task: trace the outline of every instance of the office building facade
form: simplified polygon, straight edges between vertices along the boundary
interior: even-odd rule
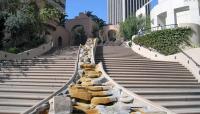
[[[114,24],[114,25],[118,24],[123,21],[130,16],[132,16],[136,15],[137,10],[143,7],[144,7],[145,11],[145,14],[150,14],[150,5],[148,4],[149,0],[107,0],[108,16],[108,23],[110,24]]]

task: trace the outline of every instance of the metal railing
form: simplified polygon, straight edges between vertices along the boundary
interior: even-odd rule
[[[182,50],[179,48],[180,52],[184,54],[182,55],[184,55],[190,60],[199,68],[200,68],[200,64],[198,63],[190,56]]]
[[[60,89],[51,95],[47,98],[43,100],[36,105],[34,105],[34,106],[30,108],[26,111],[23,113],[21,114],[34,114],[44,106],[48,106],[48,104],[49,100],[55,96],[60,95],[58,94],[63,94],[63,91],[65,91],[71,83],[75,81],[76,77],[78,74],[78,65],[79,61],[80,49],[80,45],[78,51],[78,52],[75,65],[75,70],[73,75],[71,79]]]
[[[178,26],[178,24],[171,24],[167,25],[161,25],[149,28],[139,30],[138,33],[139,36],[142,36],[153,31],[163,30],[167,29],[171,29],[179,27]]]

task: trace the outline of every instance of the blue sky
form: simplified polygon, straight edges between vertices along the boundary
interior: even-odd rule
[[[65,0],[67,1],[66,5],[67,3],[66,7],[68,8],[66,8],[67,12],[66,10],[69,19],[70,19],[78,15],[80,13],[78,12],[93,11],[93,15],[94,14],[106,21],[107,21],[107,8],[106,1],[108,0]]]

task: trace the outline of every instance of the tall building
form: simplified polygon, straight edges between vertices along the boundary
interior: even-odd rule
[[[108,20],[109,24],[113,24],[115,25],[123,21],[130,16],[135,15],[136,15],[136,11],[141,8],[144,7],[146,14],[150,14],[150,5],[148,4],[146,4],[150,1],[148,0],[107,0],[108,16]]]

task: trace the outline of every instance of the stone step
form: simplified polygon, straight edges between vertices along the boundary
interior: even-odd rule
[[[97,58],[103,58],[104,59],[104,58],[128,58],[128,59],[131,59],[131,58],[145,58],[131,53],[124,53],[123,54],[121,53],[121,54],[118,54],[118,53],[110,53],[110,54],[106,53],[105,54],[103,53],[103,55],[101,55],[101,53],[98,54],[95,54],[95,57],[97,57]],[[146,59],[146,58],[145,59]]]
[[[31,82],[2,82],[4,83],[0,83],[0,85],[7,85],[20,86],[36,86],[47,87],[45,86],[54,87],[61,87],[66,83],[45,83]]]
[[[142,96],[152,101],[200,101],[200,95],[144,95]]]
[[[68,75],[66,76],[54,76],[56,77],[52,76],[0,76],[1,81],[2,80],[7,79],[28,79],[32,80],[30,79],[41,80],[69,80],[72,76],[73,75]]]
[[[154,96],[159,95],[200,95],[200,89],[198,88],[174,88],[176,87],[172,88],[163,88],[159,87],[161,88],[141,88],[143,89],[139,88],[132,88],[128,89],[140,95],[156,95]]]
[[[199,107],[200,109],[200,101],[156,101],[156,103],[157,103],[167,108],[168,108],[172,109],[182,107],[180,108],[188,107],[192,107],[190,108],[195,107]]]
[[[75,68],[75,65],[71,65],[70,67],[70,65],[58,66],[50,65],[52,66],[48,65],[49,66],[45,65],[47,66],[1,66],[2,69],[16,69],[29,68],[36,68],[41,69],[39,68],[44,69],[67,69],[70,68],[68,69]]]
[[[139,56],[137,56],[141,58],[135,59],[129,58],[95,58],[96,61],[113,62],[125,62],[123,63],[132,62],[142,62],[157,63],[167,63],[176,64],[180,64],[178,62],[164,61],[155,61],[157,60],[153,61],[145,58],[142,58]]]
[[[64,73],[68,73],[73,74],[74,73],[73,69],[72,71],[65,70],[67,71],[55,71],[57,72],[53,71],[43,71],[37,70],[39,71],[2,71],[1,70],[0,75],[10,73],[17,73],[15,74],[20,73],[18,74],[26,73],[30,73],[28,74],[33,73],[46,74],[44,73],[49,74],[47,73],[55,74],[59,73],[57,74],[62,73],[60,74]]]
[[[166,82],[198,82],[198,80],[196,79],[184,79],[170,78],[158,78],[160,77],[156,78],[142,78],[128,77],[130,78],[124,77],[126,78],[122,77],[111,77],[116,81],[154,81],[158,82],[156,81],[161,82],[159,81]]]
[[[32,83],[30,82],[35,83],[53,83],[51,84],[56,83],[63,83],[63,84],[68,82],[65,80],[39,80],[31,79],[33,80],[27,79],[10,79],[8,80],[2,80],[2,82],[21,82],[21,83],[25,82],[30,83],[28,82]]]
[[[11,89],[4,88],[0,88],[0,92],[15,92],[28,93],[47,93],[51,94],[55,91],[51,90],[45,90],[31,89],[19,89],[15,88]]]
[[[104,68],[107,70],[171,70],[182,71],[186,71],[186,68],[182,67],[177,67],[173,68],[175,67],[172,68],[171,66],[166,67],[164,66],[160,67],[162,66],[154,66],[148,67],[144,66],[132,67],[125,67],[127,66],[124,67],[120,66],[122,67],[118,66],[108,67],[107,69],[106,65]]]
[[[140,71],[142,72],[138,71],[129,72],[119,71],[109,71],[109,74],[116,75],[117,74],[124,75],[128,75],[126,74],[131,75],[157,75],[164,76],[169,75],[184,76],[191,76],[193,75],[189,72],[185,73],[167,72],[168,71],[164,72],[160,72],[148,71],[144,72],[146,71]]]
[[[170,109],[173,111],[179,114],[200,114],[200,108],[198,107],[191,107],[193,108],[189,107],[190,108],[186,107],[183,107],[185,108],[180,108]]]
[[[64,77],[68,77],[73,75],[73,73],[56,73],[58,74],[54,73],[0,73],[0,76],[3,77],[18,76],[18,77],[23,76],[21,77],[25,76],[29,77],[27,76],[36,76],[34,77],[44,76],[47,77],[45,76],[54,77],[58,76],[59,78],[59,76]]]
[[[3,98],[8,99],[28,99],[37,100],[41,100],[48,97],[50,94],[48,93],[29,93],[15,92],[16,93],[8,92],[0,92],[0,98],[3,99]]]
[[[184,84],[174,85],[176,84],[172,85],[174,84],[169,85],[165,84],[167,85],[162,84],[164,85],[156,84],[149,85],[141,84],[120,84],[123,86],[127,88],[137,88],[135,87],[140,88],[178,88],[176,89],[181,88],[200,88],[200,85],[186,84],[188,85]]]
[[[163,73],[167,73],[165,72],[170,73],[178,73],[191,74],[189,71],[185,70],[180,70],[182,71],[178,70],[174,69],[175,70],[170,70],[156,69],[136,69],[132,68],[134,69],[129,70],[131,69],[106,69],[107,72],[117,72],[115,73],[120,72],[150,72]]]
[[[31,107],[23,107],[9,106],[0,106],[0,114],[20,114],[24,112],[26,110],[30,108]]]
[[[130,84],[130,85],[134,84],[135,86],[135,84],[140,85],[138,84],[143,85],[169,85],[167,84],[172,85],[200,85],[198,82],[171,82],[167,81],[169,82],[165,81],[132,81],[127,80],[123,81],[115,81],[118,82],[120,84]]]
[[[14,89],[33,89],[38,90],[36,89],[41,90],[50,90],[55,91],[60,89],[62,87],[55,87],[47,86],[45,87],[37,85],[39,86],[22,86],[18,85],[20,86],[16,85],[0,85],[0,90],[1,88]]]
[[[35,100],[27,99],[29,100],[23,99],[1,99],[0,97],[0,106],[9,106],[24,107],[30,107],[38,103],[39,103],[40,100]]]
[[[34,67],[36,68],[26,67],[22,68],[20,67],[18,68],[1,68],[1,71],[4,71],[2,72],[7,71],[45,71],[43,70],[48,71],[66,71],[66,69],[70,71],[72,71],[76,68],[73,67],[65,68],[47,68],[49,67],[45,68],[46,67],[40,68],[38,68]]]
[[[148,79],[160,78],[165,79],[166,78],[181,79],[194,79],[196,78],[188,75],[184,76],[179,75],[181,76],[173,75],[165,75],[161,74],[163,75],[157,74],[158,75],[154,74],[115,74],[111,73],[111,75],[109,72],[109,76],[112,78],[114,78],[123,77],[124,79],[129,78],[150,78]]]
[[[54,64],[54,63],[59,64],[64,64],[65,63],[66,64],[71,63],[69,64],[77,62],[74,60],[52,60],[54,61],[50,60],[45,60],[41,61],[43,60],[39,61],[31,60],[29,61],[23,60],[21,61],[6,61],[0,62],[1,63],[5,64],[5,63],[9,65],[10,63],[10,65],[15,64],[51,64],[49,63]]]
[[[75,64],[75,63],[61,64],[54,63],[56,64],[51,63],[49,64],[9,64],[11,65],[7,64],[3,66],[6,67],[4,66],[9,67],[11,66],[14,67],[12,66],[17,67],[15,66],[19,67],[23,66],[21,67],[26,66],[40,66],[38,67],[45,66],[74,66]]]
[[[170,66],[177,67],[181,67],[181,65],[180,64],[172,63],[163,63],[149,62],[138,62],[140,61],[136,62],[130,62],[132,61],[128,62],[109,62],[105,61],[104,63],[103,61],[104,65],[110,65],[115,66],[113,65],[118,66],[123,66],[130,65],[128,66],[133,65],[143,65],[152,66],[150,65],[155,66],[153,65],[158,66]],[[98,61],[96,62],[100,62],[102,61]]]
[[[161,65],[153,64],[155,65],[149,64],[128,64],[130,65],[124,64],[107,64],[103,63],[103,64],[107,69],[109,65],[109,68],[116,67],[122,67],[137,68],[146,68],[144,67],[150,68],[148,67],[157,68],[157,67],[164,68],[175,68],[184,69],[182,68],[187,69],[184,67],[179,65],[175,66],[167,65]]]

